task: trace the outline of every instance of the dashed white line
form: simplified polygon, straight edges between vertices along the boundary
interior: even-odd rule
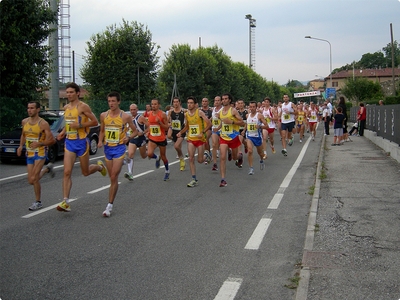
[[[276,194],[275,194],[268,207],[268,209],[278,209],[280,203],[284,195],[285,190],[289,185],[299,166],[300,166],[301,162],[304,157],[309,144],[311,140],[311,135],[307,140],[302,149],[300,153],[292,167],[287,174],[281,184]]]
[[[16,175],[3,178],[0,179],[0,182],[3,181],[16,178],[20,177],[27,176],[27,173],[23,173]],[[105,156],[98,156],[96,157],[91,158],[88,160],[96,160]],[[54,166],[54,170],[55,169],[63,168],[64,166],[65,165],[60,165],[58,166]],[[76,165],[80,164],[79,160],[78,162],[75,162],[74,165]]]
[[[241,278],[229,277],[224,283],[221,287],[218,293],[214,299],[215,300],[233,300],[235,297],[243,281],[243,279]]]
[[[26,215],[22,216],[22,218],[29,218],[45,212],[56,208],[59,205],[57,204],[53,205],[52,205],[31,213]],[[72,198],[74,199],[69,199],[69,202],[72,202],[77,200],[79,198]]]
[[[100,188],[87,192],[87,194],[93,194],[109,188],[110,187],[110,183],[109,185],[104,186]],[[121,184],[121,182],[118,182],[118,184]]]
[[[262,242],[270,224],[272,220],[270,217],[272,216],[270,215],[265,215],[259,222],[252,235],[248,241],[245,247],[245,249],[252,250],[258,250]]]

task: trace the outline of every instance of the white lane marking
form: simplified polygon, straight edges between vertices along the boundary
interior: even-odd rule
[[[104,186],[100,188],[87,192],[87,194],[93,194],[109,188],[110,187],[110,183],[109,185]],[[118,182],[118,184],[121,184],[121,182]]]
[[[258,250],[262,242],[270,224],[272,220],[271,218],[264,216],[259,222],[252,235],[248,241],[245,247],[245,249],[252,250]]]
[[[294,164],[285,177],[280,186],[277,193],[275,194],[268,207],[268,209],[277,209],[284,195],[283,192],[289,185],[292,179],[301,163],[301,162],[305,155],[307,149],[311,140],[311,135],[304,144],[300,153]]]
[[[59,205],[57,204],[53,205],[52,205],[48,207],[43,208],[39,210],[26,215],[22,216],[22,218],[29,218],[45,212],[53,209],[57,207]],[[79,198],[72,198],[74,199],[69,199],[69,202],[72,202],[77,200]]]
[[[137,178],[143,176],[152,172],[154,172],[154,170],[148,170],[150,171],[143,172],[139,174],[132,176],[135,178]]]
[[[214,300],[230,300],[234,299],[243,281],[243,279],[241,278],[229,277],[223,284],[220,289]]]
[[[20,173],[22,174],[14,175],[9,177],[3,178],[0,179],[0,182],[3,181],[16,178],[24,176],[26,176],[29,174],[25,173]],[[105,157],[103,156],[99,156],[97,157],[91,158],[88,160],[94,160]],[[63,168],[64,166],[65,165],[60,165],[58,166],[54,166],[54,170],[55,169]],[[76,165],[80,164],[80,162],[78,161],[73,164]]]
[[[0,182],[3,181],[11,179],[20,177],[25,176],[27,176],[27,173],[23,173],[21,174],[12,176],[0,179]]]
[[[268,209],[277,209],[284,195],[283,193],[276,193],[270,203],[268,207]]]

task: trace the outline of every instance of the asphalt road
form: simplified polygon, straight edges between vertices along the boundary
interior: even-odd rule
[[[109,179],[97,173],[87,177],[81,175],[79,165],[74,168],[71,197],[76,199],[71,205],[71,213],[59,212],[54,208],[62,199],[62,160],[56,161],[56,178],[45,177],[41,180],[43,209],[33,213],[27,210],[34,199],[33,188],[27,182],[24,164],[0,165],[1,242],[0,299],[222,299],[293,299],[296,291],[287,287],[296,276],[301,261],[311,196],[308,190],[314,185],[316,165],[321,144],[321,136],[314,142],[307,139],[300,145],[297,135],[294,145],[288,148],[289,157],[282,156],[279,139],[276,133],[277,154],[269,152],[265,170],[261,171],[255,162],[255,175],[249,177],[246,156],[243,169],[238,169],[233,162],[227,163],[227,187],[219,188],[220,174],[212,171],[210,165],[196,165],[199,185],[193,188],[185,187],[191,178],[188,164],[185,171],[180,172],[176,153],[169,143],[167,153],[171,167],[170,181],[163,182],[164,168],[154,169],[154,160],[142,160],[138,152],[135,158],[134,181],[128,183],[121,172],[119,189],[111,217],[103,218],[102,213],[107,203]],[[100,150],[91,160],[95,163],[102,154]]]

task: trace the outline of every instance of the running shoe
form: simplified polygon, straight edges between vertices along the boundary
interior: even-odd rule
[[[110,217],[110,216],[112,209],[107,206],[104,212],[103,211],[103,216],[106,217]]]
[[[225,180],[221,180],[219,187],[226,187],[227,186],[227,182]]]
[[[185,164],[186,166],[184,159],[180,159],[180,171],[184,171],[185,169]]]
[[[208,150],[205,150],[204,154],[206,157],[205,161],[207,164],[211,162],[211,158],[212,158]]]
[[[217,150],[216,157],[219,158],[219,150]]]
[[[287,150],[286,149],[282,149],[281,153],[285,156],[287,156]]]
[[[214,165],[213,163],[212,171],[218,171],[218,168],[216,162]]]
[[[68,205],[65,200],[63,201],[57,206],[57,210],[62,211],[69,212],[71,211],[69,203]]]
[[[133,181],[134,179],[133,175],[131,174],[132,173],[126,172],[124,173],[124,177],[130,181]]]
[[[30,211],[33,211],[43,208],[43,206],[41,202],[37,202],[37,201],[33,203],[29,208]]]
[[[51,178],[54,178],[55,177],[55,173],[53,169],[54,169],[54,167],[53,162],[52,164],[51,162],[47,164],[46,167],[48,170],[48,172]]]
[[[160,164],[161,156],[160,156],[156,159],[155,166],[157,169],[160,168]]]
[[[251,167],[249,169],[248,175],[254,175],[254,169],[255,168]]]
[[[169,180],[169,177],[170,173],[165,173],[164,180],[165,181]]]
[[[192,179],[187,185],[187,187],[194,187],[198,184],[198,180]]]
[[[230,148],[228,151],[228,161],[231,161],[232,159],[232,152]]]
[[[275,148],[274,147],[273,145],[271,148],[272,149],[272,153],[275,154],[276,152]]]
[[[239,158],[237,162],[237,166],[238,168],[242,168],[243,162],[243,154],[241,153],[239,153]]]
[[[291,146],[293,145],[294,141],[294,137],[293,137],[288,141],[288,145]]]
[[[104,164],[100,159],[99,161],[98,159],[97,164],[103,168],[101,169],[100,172],[102,176],[106,176],[107,174],[107,170]]]
[[[260,160],[260,170],[264,170],[265,166],[264,160]]]

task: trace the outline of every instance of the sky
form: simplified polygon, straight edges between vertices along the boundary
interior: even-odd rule
[[[201,46],[205,47],[218,45],[234,62],[249,64],[249,22],[244,15],[251,14],[256,19],[255,38],[255,71],[267,80],[277,82],[282,85],[289,80],[298,80],[304,82],[329,76],[330,72],[330,52],[332,56],[332,70],[360,59],[363,54],[377,52],[390,43],[390,24],[392,23],[394,40],[400,41],[400,0],[219,0],[83,0],[70,0],[71,50],[75,51],[76,68],[77,72],[82,65],[86,54],[86,43],[92,35],[103,32],[112,24],[120,25],[123,19],[140,23],[146,26],[152,34],[153,42],[159,46],[158,54],[161,63],[173,44],[188,44],[193,48],[197,48],[201,37]],[[309,36],[330,41],[331,51],[328,42],[304,38]],[[77,83],[81,83],[83,79],[77,78]]]

